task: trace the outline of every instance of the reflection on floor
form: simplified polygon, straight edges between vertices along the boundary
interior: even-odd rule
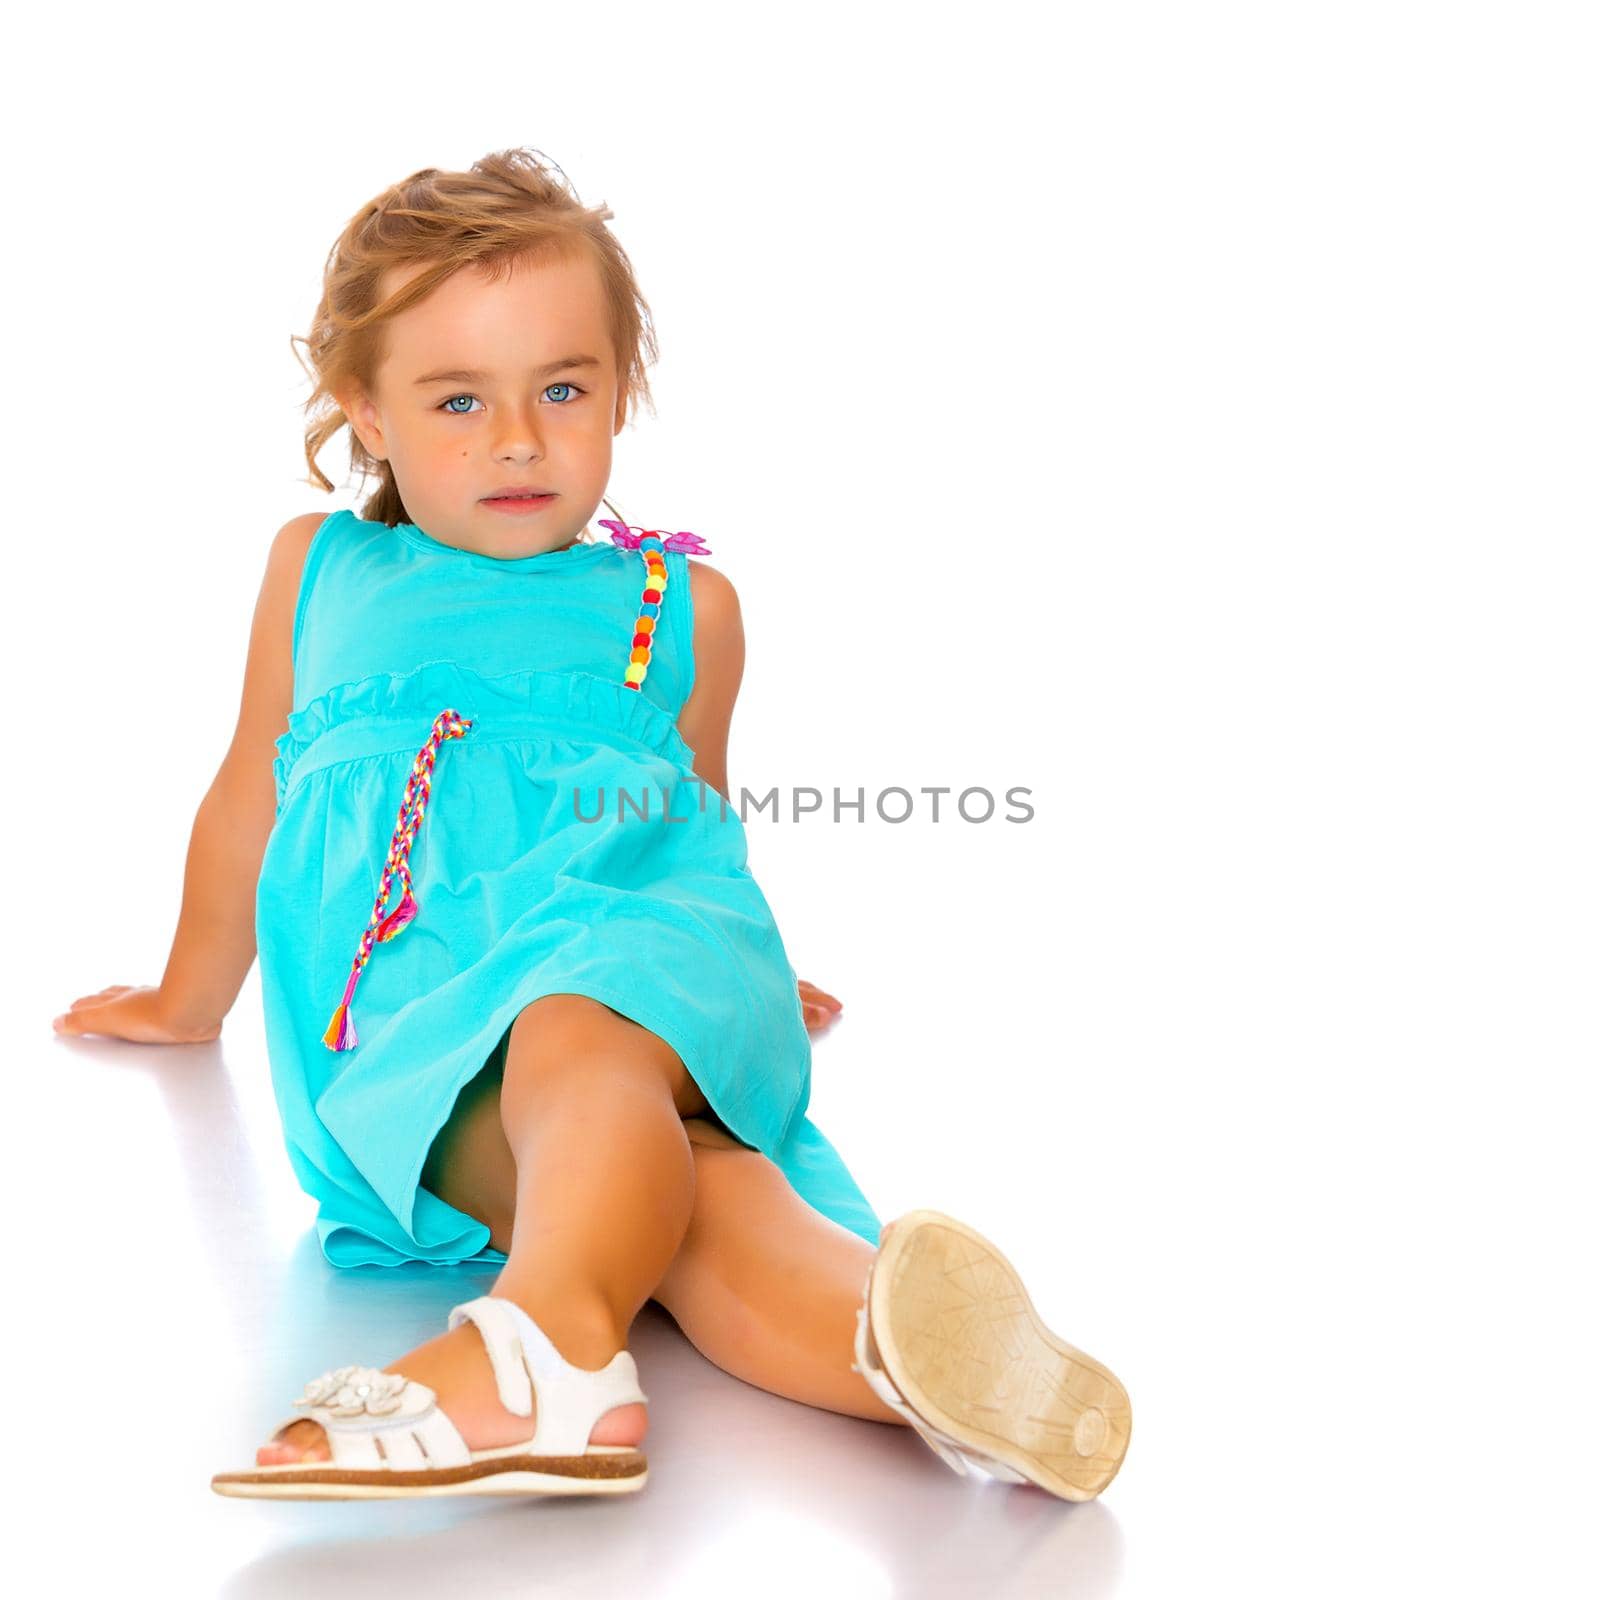
[[[53,1382],[27,1387],[21,1421],[43,1444],[44,1477],[32,1481],[31,1533],[57,1554],[60,1593],[126,1578],[130,1561],[158,1562],[169,1593],[238,1597],[409,1594],[703,1596],[737,1582],[752,1595],[1101,1597],[1116,1591],[1123,1546],[1115,1515],[1102,1501],[1072,1506],[1036,1490],[957,1478],[908,1431],[815,1410],[757,1390],[709,1365],[653,1303],[638,1318],[629,1341],[651,1400],[648,1488],[618,1503],[577,1500],[274,1504],[220,1499],[207,1486],[211,1471],[246,1463],[310,1376],[347,1361],[380,1365],[441,1329],[449,1306],[491,1287],[493,1268],[333,1269],[324,1261],[284,1154],[266,1075],[246,1019],[226,1042],[180,1048],[138,1047],[101,1039],[60,1040],[28,1125],[75,1129],[70,1163],[35,1164],[58,1175],[47,1203],[60,1247],[30,1290],[36,1317],[55,1295],[76,1315],[51,1314],[44,1338]],[[102,1438],[128,1453],[113,1480],[84,1470]],[[73,1494],[38,1496],[38,1485],[70,1472]]]

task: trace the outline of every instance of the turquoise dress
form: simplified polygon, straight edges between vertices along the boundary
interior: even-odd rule
[[[767,1155],[810,1206],[876,1245],[881,1223],[834,1148],[808,1118],[811,1052],[792,968],[768,904],[747,865],[747,836],[736,809],[698,779],[675,721],[695,682],[689,557],[671,548],[642,685],[625,685],[647,573],[640,550],[586,543],[521,559],[500,559],[443,544],[409,522],[390,527],[339,510],[322,522],[307,552],[294,620],[294,707],[275,759],[277,807],[257,886],[256,921],[267,1046],[289,1157],[301,1185],[317,1202],[322,1253],[335,1265],[503,1261],[485,1226],[419,1184],[426,1157],[464,1085],[488,1064],[524,1006],[555,992],[590,996],[657,1034],[678,1054],[716,1115],[739,1141]],[[407,870],[414,916],[400,909]]]

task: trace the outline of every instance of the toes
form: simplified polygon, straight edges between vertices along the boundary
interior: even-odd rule
[[[259,1448],[257,1454],[257,1466],[283,1465],[301,1461],[324,1461],[332,1459],[325,1432],[321,1425],[307,1419],[298,1419],[278,1432],[271,1441]]]

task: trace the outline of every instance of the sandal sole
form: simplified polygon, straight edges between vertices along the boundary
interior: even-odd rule
[[[996,1458],[1060,1498],[1079,1501],[1095,1498],[1119,1471],[1131,1437],[1131,1405],[1125,1388],[1109,1369],[1052,1332],[1040,1319],[1017,1272],[999,1249],[968,1226],[936,1210],[915,1210],[895,1220],[882,1233],[869,1284],[871,1324],[881,1363],[900,1393],[920,1415],[961,1444]]]
[[[632,1494],[644,1489],[649,1475],[644,1454],[619,1448],[616,1452],[575,1457],[504,1457],[454,1468],[423,1470],[311,1468],[286,1467],[215,1475],[210,1482],[214,1492],[228,1497],[287,1499],[372,1499],[482,1495],[583,1496]]]

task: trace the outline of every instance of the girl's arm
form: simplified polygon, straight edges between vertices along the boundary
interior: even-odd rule
[[[54,1023],[58,1032],[107,1034],[141,1042],[200,1042],[216,1038],[255,957],[255,893],[261,862],[277,809],[273,768],[276,740],[285,729],[293,701],[292,629],[301,575],[310,541],[326,514],[318,512],[291,519],[274,538],[254,613],[238,721],[231,745],[197,812],[187,856],[181,912],[165,972],[159,986],[114,986],[80,998]]]
[[[693,688],[678,717],[678,730],[695,755],[693,771],[720,795],[728,799],[727,750],[732,715],[744,668],[745,644],[738,596],[730,579],[719,570],[692,559],[688,562],[694,618],[693,648],[695,671]],[[815,1032],[840,1011],[842,1002],[802,978],[797,984],[806,1028]]]
[[[738,596],[730,579],[720,571],[694,559],[688,560],[694,621],[693,654],[695,664],[693,688],[678,717],[678,730],[695,755],[693,771],[723,797],[728,798],[727,749],[732,715],[744,669],[745,644]]]

